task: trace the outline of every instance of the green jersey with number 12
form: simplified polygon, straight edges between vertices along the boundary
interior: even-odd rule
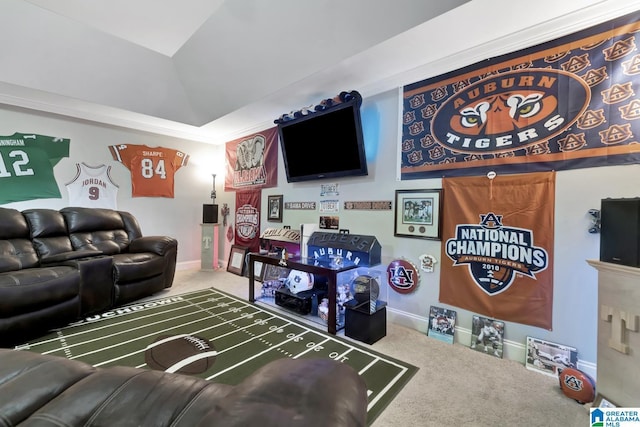
[[[53,168],[61,159],[69,156],[70,139],[32,134],[15,133],[10,136],[0,136],[0,204],[43,198],[61,198],[61,194],[54,176]]]

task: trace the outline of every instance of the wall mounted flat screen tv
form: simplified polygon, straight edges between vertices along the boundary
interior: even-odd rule
[[[295,182],[353,176],[364,176],[368,174],[359,106],[359,102],[349,102],[333,106],[323,111],[310,113],[300,118],[279,123],[278,128],[281,148],[288,182]]]

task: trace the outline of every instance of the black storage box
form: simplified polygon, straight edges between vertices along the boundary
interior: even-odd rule
[[[640,198],[630,198],[614,199],[608,198],[601,200],[601,222],[600,261],[614,263],[634,267],[640,267]]]
[[[374,343],[386,335],[386,303],[379,302],[378,306],[376,310],[373,314],[369,314],[369,302],[359,303],[354,300],[350,300],[345,305],[346,309],[345,326],[345,336],[370,344]]]
[[[288,288],[283,287],[275,291],[275,304],[282,307],[295,311],[300,314],[305,315],[310,314],[317,315],[317,308],[319,303],[326,293],[324,290],[315,289],[299,292],[296,294],[292,293]]]

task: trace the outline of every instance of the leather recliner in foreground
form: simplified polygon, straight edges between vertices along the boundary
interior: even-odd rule
[[[367,425],[367,388],[363,380],[352,367],[330,359],[278,359],[264,366],[236,385],[220,384],[195,377],[137,368],[120,367],[96,368],[82,362],[24,351],[0,349],[0,425],[14,426],[18,425],[108,427],[160,427],[164,426],[181,427],[328,427],[358,427]]]

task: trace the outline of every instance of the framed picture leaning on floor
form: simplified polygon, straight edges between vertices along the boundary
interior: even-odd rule
[[[427,335],[431,337],[448,343],[453,344],[454,340],[456,320],[457,315],[456,311],[435,306],[431,306],[429,313],[429,322]]]
[[[470,347],[477,351],[486,353],[496,357],[502,358],[504,348],[503,344],[504,330],[504,323],[505,322],[475,315],[473,317],[471,343]]]
[[[527,353],[525,366],[528,369],[542,373],[550,376],[557,377],[560,369],[571,367],[575,368],[577,363],[577,351],[575,348],[560,344],[531,337],[527,337]]]

